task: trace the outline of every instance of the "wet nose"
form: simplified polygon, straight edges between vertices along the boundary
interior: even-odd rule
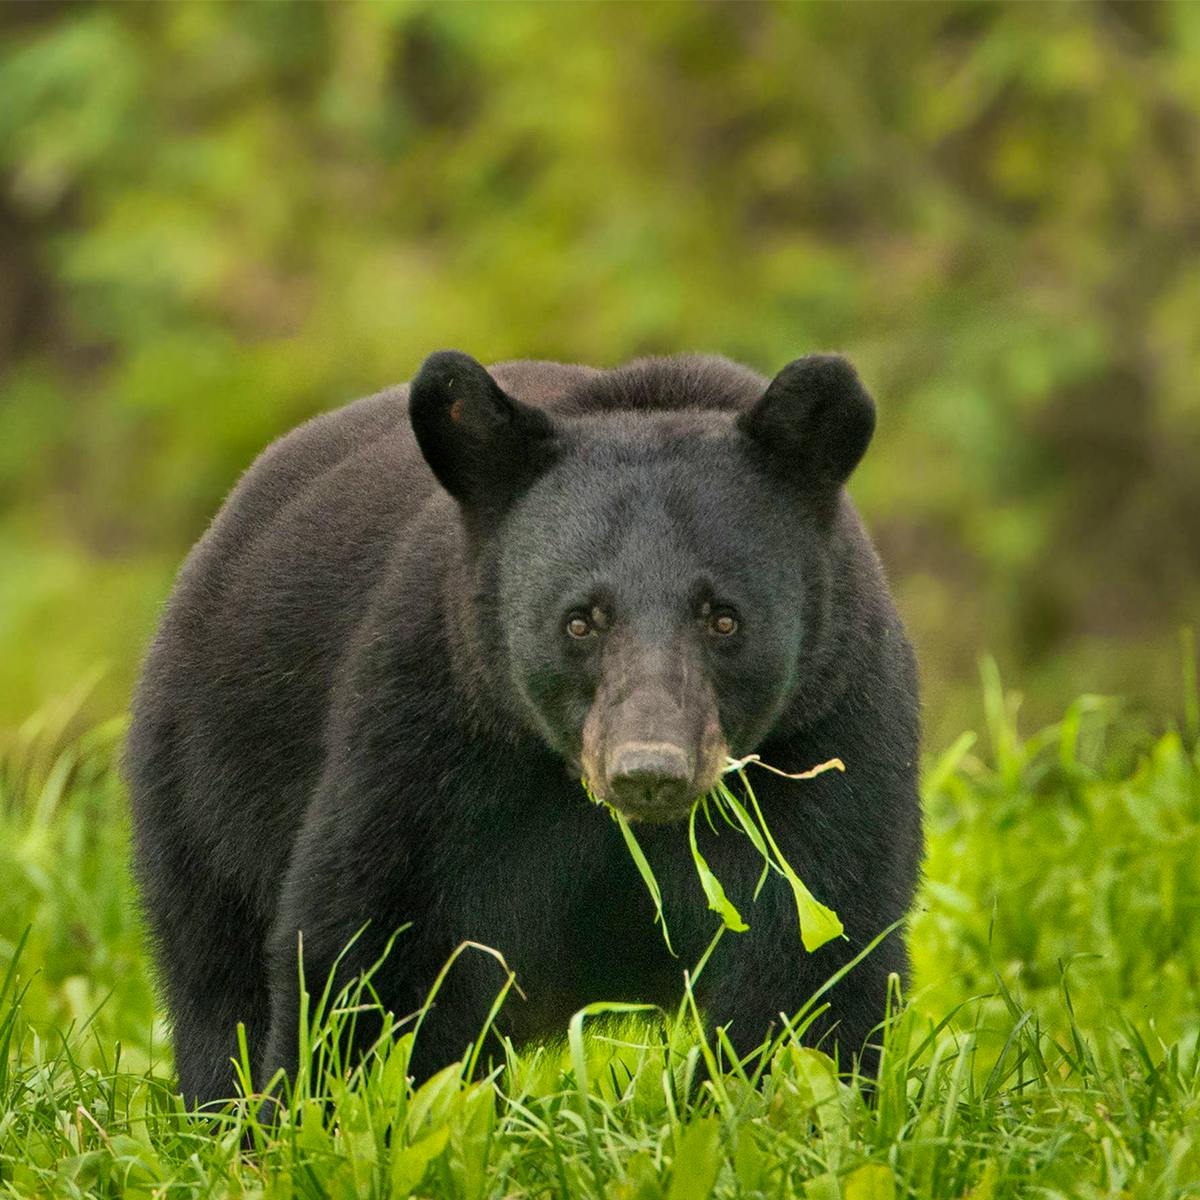
[[[692,798],[693,763],[690,755],[680,747],[669,743],[628,743],[616,748],[609,758],[609,788],[613,801],[620,806],[655,808],[683,808]]]

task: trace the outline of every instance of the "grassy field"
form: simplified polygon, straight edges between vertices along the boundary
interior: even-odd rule
[[[125,801],[112,769],[121,723],[66,741],[73,701],[30,721],[9,743],[0,771],[0,1190],[18,1196],[596,1196],[683,1200],[713,1195],[878,1200],[900,1197],[1108,1196],[1160,1198],[1200,1195],[1200,721],[1193,698],[1182,729],[1150,736],[1148,722],[1094,697],[1078,700],[1055,726],[1023,740],[993,673],[985,667],[988,728],[978,743],[968,734],[926,768],[930,845],[926,885],[913,924],[915,984],[886,1030],[882,1074],[874,1095],[787,1033],[759,1060],[710,1071],[721,1045],[701,1039],[686,1003],[667,1028],[598,1013],[579,1014],[564,1045],[521,1054],[490,1076],[469,1061],[411,1092],[403,1083],[410,1038],[401,1035],[349,1079],[333,1069],[301,1082],[290,1108],[271,1126],[244,1103],[215,1123],[188,1118],[172,1093],[169,1048],[156,1010],[127,874]]]

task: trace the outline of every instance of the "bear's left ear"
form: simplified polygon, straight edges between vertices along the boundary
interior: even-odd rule
[[[459,351],[440,351],[427,358],[410,386],[409,417],[421,452],[442,486],[464,505],[502,508],[550,464],[555,425],[543,411],[518,402],[506,394],[478,361]]]
[[[840,355],[814,354],[795,360],[780,371],[759,401],[736,420],[737,427],[767,453],[776,465],[801,484],[819,490],[835,489],[847,480],[867,449],[875,427],[875,406],[850,363]]]

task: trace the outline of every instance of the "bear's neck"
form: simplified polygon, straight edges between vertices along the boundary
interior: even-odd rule
[[[490,556],[473,551],[466,532],[459,528],[453,537],[447,564],[443,597],[449,656],[449,668],[459,700],[459,709],[470,735],[502,742],[509,753],[524,752],[541,758],[553,754],[513,693],[508,652],[501,635],[498,611],[498,582],[496,565]]]
[[[824,575],[807,595],[803,617],[807,647],[803,657],[802,677],[784,714],[767,741],[791,736],[820,725],[839,709],[853,702],[854,695],[870,691],[872,683],[891,672],[898,648],[908,649],[900,622],[890,600],[882,565],[850,500],[843,494],[831,519],[828,554],[824,566]]]

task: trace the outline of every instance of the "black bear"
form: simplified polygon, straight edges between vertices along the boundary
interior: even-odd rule
[[[850,365],[838,355],[803,356],[768,380],[718,356],[642,359],[612,371],[532,361],[485,367],[461,352],[434,353],[411,382],[315,419],[271,446],[243,478],[183,567],[137,690],[126,762],[133,803],[136,867],[173,1028],[180,1087],[192,1103],[232,1095],[237,1022],[244,1021],[257,1080],[297,1068],[298,934],[309,987],[318,992],[349,942],[335,979],[350,981],[375,962],[403,925],[373,985],[397,1019],[416,1011],[452,950],[468,939],[502,951],[524,994],[507,1000],[498,1025],[518,1041],[562,1032],[572,1012],[597,998],[673,1005],[714,931],[682,821],[731,756],[753,753],[789,772],[840,756],[847,769],[798,784],[759,771],[755,787],[768,827],[797,873],[843,920],[847,937],[806,953],[787,881],[774,876],[752,901],[763,860],[743,834],[698,826],[703,853],[751,928],[724,936],[696,986],[707,1017],[745,1051],[912,904],[922,845],[917,787],[918,707],[914,660],[877,559],[843,486],[872,438],[875,406]],[[504,976],[494,958],[470,952],[459,959],[420,1030],[412,1064],[419,1076],[455,1060],[478,1030]],[[893,933],[829,993],[830,1009],[808,1034],[857,1056],[884,1013],[888,973],[907,970],[902,934]],[[610,814],[587,799],[580,778],[630,818],[658,879],[677,958],[666,951],[646,889]]]

